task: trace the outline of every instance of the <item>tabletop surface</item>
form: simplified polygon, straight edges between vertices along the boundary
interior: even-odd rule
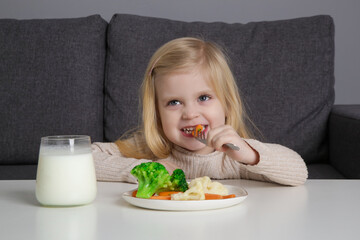
[[[243,180],[233,180],[219,181],[225,184],[239,186],[245,188],[248,193],[247,199],[238,205],[222,209],[199,211],[161,211],[139,208],[131,205],[122,199],[122,193],[134,189],[138,185],[116,182],[98,182],[98,191],[96,200],[91,204],[85,206],[62,208],[51,208],[39,206],[35,196],[35,180],[7,181],[3,179],[0,183],[0,239],[47,239],[84,239],[88,240],[97,239],[191,239],[291,239],[360,239],[360,180],[308,180],[303,186],[295,187],[287,187],[269,183]]]

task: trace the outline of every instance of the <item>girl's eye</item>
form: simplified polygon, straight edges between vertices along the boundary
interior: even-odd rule
[[[176,100],[172,100],[170,101],[169,101],[167,105],[170,106],[175,106],[181,103],[179,102],[181,101]]]
[[[206,95],[202,95],[199,97],[199,101],[208,101],[210,98],[210,96]]]

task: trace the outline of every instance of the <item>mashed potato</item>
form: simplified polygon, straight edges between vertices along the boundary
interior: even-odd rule
[[[210,178],[206,176],[198,178],[197,178],[191,181],[189,185],[189,189],[183,193],[173,194],[171,195],[171,199],[174,200],[205,200],[205,193],[209,193],[223,195],[229,195],[228,190],[225,186],[218,182],[212,182]]]

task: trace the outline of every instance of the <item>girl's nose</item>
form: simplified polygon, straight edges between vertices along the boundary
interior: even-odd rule
[[[187,106],[183,108],[182,118],[185,120],[193,119],[194,118],[199,117],[200,114],[199,113],[195,107],[193,106]]]

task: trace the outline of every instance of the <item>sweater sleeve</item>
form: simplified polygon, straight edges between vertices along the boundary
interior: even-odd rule
[[[272,182],[284,185],[296,186],[302,184],[306,181],[308,173],[306,166],[301,156],[294,151],[281,145],[275,144],[264,143],[251,139],[244,139],[253,149],[259,153],[260,161],[255,165],[247,165],[234,160],[225,155],[224,153],[215,151],[215,152],[205,155],[196,154],[180,148],[176,148],[173,152],[172,161],[184,171],[186,175],[189,179],[205,176],[207,176],[213,179],[238,179],[236,178]]]
[[[136,178],[130,174],[131,169],[137,165],[146,162],[151,162],[151,160],[141,159],[127,158],[122,155],[119,150],[115,143],[104,143],[96,142],[92,144],[92,152],[94,160],[95,166],[96,176],[98,181],[123,181],[133,183],[137,183]]]
[[[288,148],[278,144],[263,143],[256,140],[250,139],[244,139],[251,147],[259,153],[260,159],[259,163],[255,165],[245,165],[241,164],[242,171],[241,178],[265,181],[274,182],[285,185],[295,186],[303,184],[306,180],[308,176],[307,168],[305,163],[299,154],[292,150]]]

